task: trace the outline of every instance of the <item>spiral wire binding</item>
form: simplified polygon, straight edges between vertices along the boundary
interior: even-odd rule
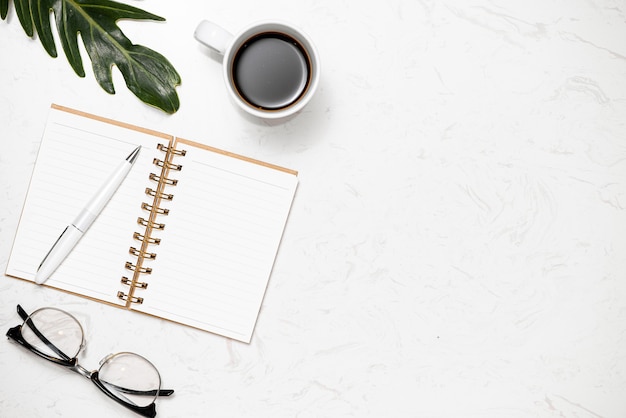
[[[133,238],[140,244],[139,248],[131,246],[128,253],[136,257],[135,263],[129,261],[125,262],[125,269],[133,276],[130,278],[125,276],[121,277],[121,283],[129,287],[128,292],[118,291],[117,298],[126,301],[126,308],[133,303],[143,304],[144,298],[135,295],[135,289],[144,289],[148,288],[148,282],[141,280],[142,275],[148,275],[152,274],[152,268],[143,265],[144,260],[156,259],[157,253],[151,251],[150,246],[155,246],[161,244],[161,239],[151,236],[152,230],[161,230],[165,229],[165,223],[155,221],[158,216],[165,216],[169,214],[169,209],[159,207],[162,200],[172,200],[175,195],[163,192],[166,186],[176,186],[178,181],[167,177],[171,171],[178,171],[182,170],[182,165],[173,163],[172,159],[176,156],[182,156],[186,155],[186,150],[177,150],[169,146],[158,144],[156,148],[165,153],[164,159],[155,158],[152,163],[161,169],[159,174],[151,173],[148,179],[157,183],[155,188],[149,187],[145,189],[146,195],[152,197],[152,202],[142,202],[141,208],[147,212],[147,216],[138,218],[136,222],[144,228],[144,232],[133,232]]]

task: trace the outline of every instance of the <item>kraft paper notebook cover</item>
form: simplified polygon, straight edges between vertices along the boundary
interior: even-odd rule
[[[246,342],[250,341],[297,186],[297,172],[216,149],[194,142],[58,106],[53,104],[45,129],[6,271],[6,275],[34,282],[34,277],[39,264],[59,235],[118,164],[139,144],[142,148],[133,168],[113,197],[70,254],[44,285],[111,305],[133,310]]]

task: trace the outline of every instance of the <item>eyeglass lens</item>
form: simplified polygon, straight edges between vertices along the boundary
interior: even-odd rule
[[[57,358],[62,359],[61,355],[53,349],[50,345],[52,345],[70,358],[76,357],[83,346],[83,331],[81,326],[75,318],[63,311],[53,308],[42,308],[32,313],[25,321],[21,330],[24,340],[41,352],[50,356]]]
[[[134,353],[119,353],[107,357],[101,361],[101,366],[99,372],[99,379],[112,394],[122,400],[140,406],[147,406],[156,400],[160,386],[160,376],[157,370],[148,360]]]

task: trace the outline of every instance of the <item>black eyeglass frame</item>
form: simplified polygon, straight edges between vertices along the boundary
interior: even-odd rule
[[[154,400],[150,405],[144,406],[140,406],[127,402],[113,394],[100,379],[98,370],[90,371],[79,364],[77,359],[80,349],[73,359],[57,347],[41,333],[30,319],[30,315],[18,304],[17,311],[20,317],[24,320],[23,324],[11,328],[7,331],[6,336],[17,343],[40,357],[69,369],[89,379],[103,392],[110,398],[114,400],[118,403],[138,414],[148,418],[154,418],[156,415],[156,406]],[[49,355],[39,350],[26,341],[22,334],[22,327],[25,323],[40,340],[54,352],[58,354],[61,358],[57,358]],[[147,391],[138,391],[109,384],[121,392],[135,395],[146,396],[169,396],[173,394],[175,390],[169,389],[162,389]],[[63,312],[72,317],[69,313]]]

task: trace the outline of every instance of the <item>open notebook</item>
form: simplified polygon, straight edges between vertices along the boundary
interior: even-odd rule
[[[297,172],[258,161],[164,134],[53,105],[50,112],[5,275],[33,281],[38,266],[63,229],[70,223],[119,163],[139,144],[142,148],[133,168],[109,203],[70,254],[44,285],[102,302],[148,314],[245,342],[250,341],[297,185]]]

